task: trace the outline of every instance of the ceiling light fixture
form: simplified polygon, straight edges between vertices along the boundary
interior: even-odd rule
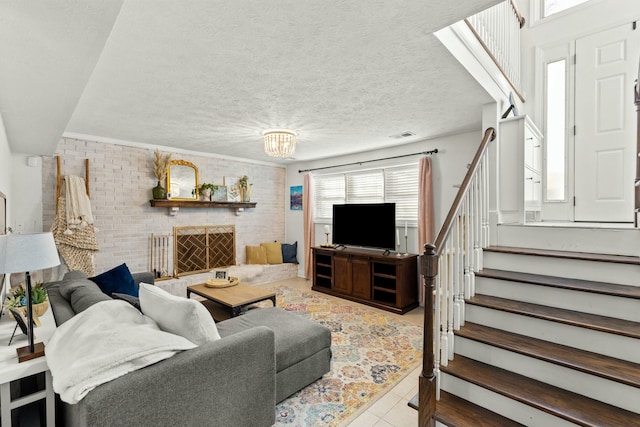
[[[292,157],[295,151],[297,139],[297,133],[291,130],[283,129],[273,129],[271,130],[267,130],[263,132],[264,144],[264,150],[269,156],[276,157]]]

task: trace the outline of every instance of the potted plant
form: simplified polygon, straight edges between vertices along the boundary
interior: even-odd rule
[[[162,184],[166,178],[168,166],[171,160],[171,154],[169,153],[163,155],[159,150],[155,150],[154,155],[154,164],[153,171],[155,176],[157,180],[157,186],[153,188],[152,193],[154,199],[166,199],[166,190]]]
[[[248,183],[248,176],[244,175],[244,176],[240,177],[238,182],[239,184],[241,195],[241,201],[244,202],[249,202],[250,200],[250,187],[252,185]]]
[[[214,191],[218,189],[218,186],[210,183],[203,183],[199,186],[198,191],[199,189],[199,194],[201,195],[203,200],[211,200],[211,196],[213,192]]]
[[[40,324],[38,317],[44,314],[48,308],[47,294],[41,283],[37,283],[31,290],[31,294],[33,315],[33,319],[35,326],[39,326]],[[26,317],[27,303],[25,286],[23,283],[8,291],[7,299],[4,305],[5,309],[13,308],[23,312]],[[9,315],[13,320],[13,316],[9,310]]]

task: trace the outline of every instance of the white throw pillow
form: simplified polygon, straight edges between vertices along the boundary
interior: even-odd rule
[[[140,282],[139,293],[139,298],[142,313],[148,316],[158,323],[159,327],[164,331],[179,335],[198,345],[220,339],[215,322],[206,308],[198,301],[172,295],[156,286]]]

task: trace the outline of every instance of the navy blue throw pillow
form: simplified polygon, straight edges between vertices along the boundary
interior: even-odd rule
[[[113,292],[131,295],[138,298],[138,288],[126,264],[124,263],[112,269],[89,279],[96,283],[103,292],[112,297]]]
[[[283,263],[293,263],[298,264],[297,255],[297,240],[294,244],[290,244],[282,243],[282,253]]]

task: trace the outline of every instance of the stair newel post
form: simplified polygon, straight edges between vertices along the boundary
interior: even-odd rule
[[[425,298],[424,305],[424,323],[423,350],[423,361],[422,372],[419,379],[419,426],[424,427],[435,427],[435,421],[434,416],[436,408],[436,395],[437,391],[436,370],[439,368],[435,365],[434,354],[434,334],[439,334],[439,326],[436,330],[436,315],[439,315],[438,311],[434,310],[434,303],[438,304],[439,298],[436,298],[435,286],[438,273],[438,256],[435,249],[435,245],[431,243],[427,243],[424,247],[424,252],[420,259],[422,273],[424,281],[424,294]]]

